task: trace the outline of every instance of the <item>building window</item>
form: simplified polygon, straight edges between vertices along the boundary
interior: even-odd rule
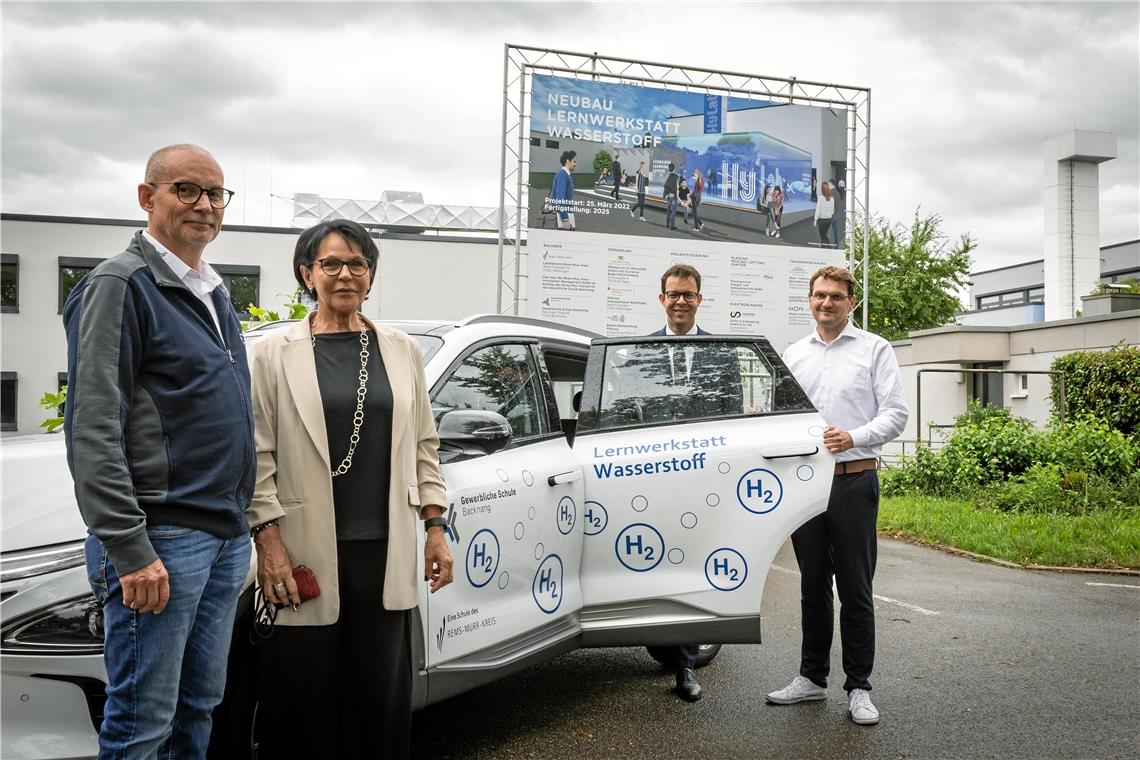
[[[62,392],[67,385],[68,381],[68,372],[57,372],[57,392]],[[65,413],[66,400],[65,398],[64,402],[57,407],[58,415],[59,417],[63,417]]]
[[[59,274],[58,295],[58,310],[62,315],[64,304],[74,288],[80,281],[85,276],[103,260],[96,258],[70,257],[58,257]]]
[[[17,397],[18,391],[17,372],[0,372],[0,430],[7,431],[17,431]]]
[[[1003,390],[1003,375],[998,372],[990,373],[971,373],[972,381],[971,396],[981,404],[998,407],[1004,407]],[[973,369],[984,369],[999,370],[1003,367],[1001,363],[978,363],[973,365]]]
[[[1024,373],[1018,375],[1018,388],[1020,393],[1024,394],[1028,393],[1029,375]]]
[[[240,320],[249,320],[251,316],[248,310],[249,305],[260,307],[260,266],[214,264],[214,268],[221,277],[229,294],[231,303]]]
[[[1024,291],[1020,291],[1015,293],[1006,293],[1001,295],[1000,300],[1002,306],[1022,305],[1026,302],[1026,295]]]
[[[1027,299],[1030,304],[1044,304],[1044,288],[1042,287],[1030,289],[1027,293]]]
[[[19,311],[19,275],[18,254],[0,254],[0,312],[7,313],[14,313]]]
[[[982,296],[977,298],[977,309],[982,310],[1000,307],[1000,295],[993,295],[991,296]]]
[[[541,138],[537,137],[530,137],[530,145],[533,147],[541,147]]]
[[[560,144],[558,140],[551,140],[547,139],[546,142],[546,147],[552,149],[558,149]]]

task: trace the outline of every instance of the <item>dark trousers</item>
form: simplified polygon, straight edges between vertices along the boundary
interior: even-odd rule
[[[693,223],[693,228],[700,228],[701,224],[699,217],[699,211],[700,199],[694,196],[692,199]]]
[[[828,236],[830,230],[832,219],[830,218],[824,219],[822,218],[817,220],[816,224],[821,246],[828,246],[830,243]]]
[[[667,666],[677,670],[684,668],[694,668],[698,653],[698,645],[664,646],[655,646],[647,647],[653,656],[660,659]]]
[[[843,667],[846,675],[844,689],[872,689],[869,680],[874,665],[875,627],[872,581],[877,559],[876,525],[879,497],[877,473],[872,469],[861,473],[838,476],[834,479],[826,512],[810,520],[793,533],[792,540],[801,575],[802,644],[800,674],[823,688],[827,686],[834,621],[832,581],[833,576],[841,605],[840,622]]]
[[[634,207],[638,212],[638,216],[643,218],[645,209],[645,193],[640,191],[637,195],[637,202]]]
[[[271,637],[256,645],[259,686],[258,723],[261,759],[336,760],[343,758],[407,758],[410,752],[411,686],[409,611],[385,611],[381,601],[388,539],[365,541],[342,541],[337,544],[341,614],[336,624],[325,626],[276,626]],[[288,607],[279,611],[279,618],[291,614]]]
[[[620,199],[620,178],[615,178],[613,189],[611,195],[616,199]]]

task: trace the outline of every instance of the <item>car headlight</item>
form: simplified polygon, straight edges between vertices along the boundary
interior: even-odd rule
[[[83,540],[51,546],[4,553],[0,558],[0,584],[72,568],[83,565],[85,561]]]
[[[90,594],[56,604],[6,622],[0,630],[0,651],[11,654],[81,655],[102,653],[104,636],[103,611],[99,602]]]

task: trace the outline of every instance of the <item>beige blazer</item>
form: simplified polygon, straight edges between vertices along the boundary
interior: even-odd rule
[[[277,625],[328,625],[337,621],[340,611],[331,470],[323,408],[317,380],[310,325],[306,318],[251,345],[252,396],[257,457],[257,481],[247,517],[251,527],[276,518],[283,541],[294,563],[311,566],[321,589],[321,596],[302,605],[298,613],[285,610],[277,618]],[[384,607],[390,610],[409,609],[417,604],[417,578],[422,579],[418,521],[421,505],[447,505],[437,452],[439,441],[433,421],[420,348],[412,338],[395,329],[375,325],[365,319],[377,335],[378,346],[393,394],[393,413],[390,470],[388,551],[383,596]],[[369,460],[367,451],[356,451],[353,467],[381,465]]]

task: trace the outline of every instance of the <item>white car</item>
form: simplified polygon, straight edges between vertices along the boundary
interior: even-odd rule
[[[456,322],[390,323],[416,337],[423,349],[449,501],[447,533],[456,564],[455,582],[431,596],[422,585],[413,642],[414,702],[418,709],[577,647],[706,643],[705,663],[722,643],[759,643],[762,592],[771,560],[791,531],[826,508],[834,460],[820,443],[824,423],[766,339],[722,336],[605,339],[566,326],[524,318],[482,315]],[[60,435],[3,440],[2,618],[3,731],[0,755],[7,760],[95,756],[105,680],[102,660],[102,616],[84,576],[80,522]],[[256,756],[257,734],[251,643],[253,568],[235,623],[226,699],[216,712],[212,756]]]

